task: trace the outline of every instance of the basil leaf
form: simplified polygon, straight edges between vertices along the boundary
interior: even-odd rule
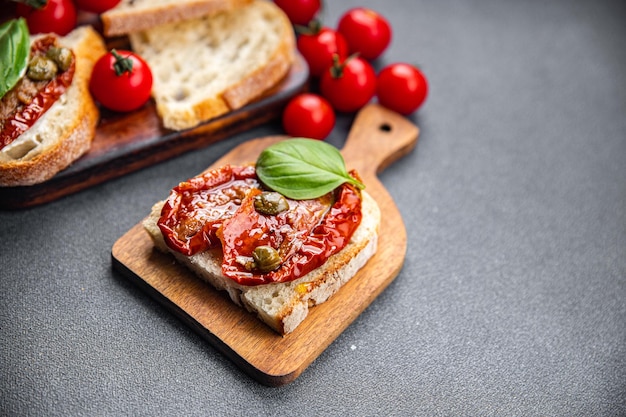
[[[262,151],[256,163],[256,171],[259,178],[265,185],[289,198],[300,200],[317,198],[333,190],[345,182],[350,183],[361,189],[366,188],[363,184],[349,175],[346,169],[344,160],[337,148],[323,141],[303,138],[294,138],[278,142],[268,147]]]
[[[0,99],[13,88],[24,75],[26,71],[28,63],[30,51],[30,41],[28,28],[25,20],[21,18],[10,20],[0,25],[0,51],[2,51],[0,58],[0,72],[1,76],[0,87]]]

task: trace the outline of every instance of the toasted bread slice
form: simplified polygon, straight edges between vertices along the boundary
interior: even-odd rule
[[[151,67],[154,78],[152,94],[164,127],[175,130],[187,129],[241,107],[256,99],[283,79],[289,71],[295,56],[295,36],[288,18],[273,2],[258,0],[246,6],[211,16],[158,27],[129,35],[132,49],[143,57]]]
[[[73,50],[76,61],[76,67],[72,83],[61,97],[30,128],[8,145],[0,150],[0,186],[21,186],[37,184],[49,179],[84,154],[91,146],[99,116],[99,111],[90,94],[88,85],[93,66],[98,59],[107,52],[102,37],[90,26],[80,26],[64,37],[59,38],[60,44]]]
[[[253,0],[122,0],[118,5],[102,14],[103,32],[105,36],[117,36],[148,29],[160,25],[207,16],[222,11],[236,8],[249,3]]]
[[[166,245],[161,232],[157,224],[164,201],[154,205],[150,215],[143,220],[143,225],[153,241],[156,248],[162,252],[172,254],[180,264],[188,268],[201,278],[217,289],[227,291],[232,301],[258,316],[260,320],[282,335],[290,334],[306,317],[310,307],[323,303],[334,294],[357,273],[374,254],[377,248],[380,211],[376,202],[370,195],[362,191],[362,220],[346,247],[328,259],[322,266],[299,278],[290,282],[250,286],[241,285],[221,273],[222,258],[221,249],[214,249],[188,256],[172,250]]]

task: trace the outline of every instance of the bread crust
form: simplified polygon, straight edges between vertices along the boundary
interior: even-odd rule
[[[62,119],[54,122],[56,129],[44,138],[39,146],[18,159],[12,159],[3,154],[3,159],[0,163],[0,186],[28,186],[46,181],[65,168],[89,150],[99,118],[99,111],[91,96],[88,86],[93,66],[98,58],[106,52],[103,40],[97,32],[89,26],[81,26],[63,38],[59,39],[60,43],[72,49],[76,59],[76,68],[72,84],[50,109],[23,135],[45,123],[53,123],[42,119],[58,116],[62,112]],[[71,111],[62,111],[60,106],[71,107]],[[21,140],[21,134],[14,142]]]
[[[363,218],[347,246],[332,256],[322,265],[304,276],[290,282],[269,284],[254,286],[243,286],[221,274],[222,254],[218,248],[188,256],[172,250],[166,245],[157,223],[164,202],[156,203],[153,207],[151,213],[143,222],[144,228],[152,240],[157,250],[172,255],[179,263],[192,271],[200,278],[219,290],[226,291],[234,303],[257,315],[259,319],[281,335],[292,333],[306,317],[311,307],[325,302],[356,274],[375,253],[377,248],[380,219],[380,211],[375,200],[363,190],[362,208]]]
[[[260,97],[268,90],[277,85],[288,73],[295,59],[295,36],[292,25],[286,15],[272,2],[257,0],[240,9],[222,13],[218,16],[183,22],[174,26],[169,25],[145,32],[131,33],[129,37],[133,49],[146,59],[156,75],[153,91],[157,111],[164,127],[174,130],[188,129],[242,107]],[[276,44],[271,43],[273,50],[257,62],[238,79],[220,87],[215,91],[202,97],[198,96],[184,101],[178,100],[173,89],[190,91],[196,89],[196,85],[188,84],[180,78],[188,78],[176,73],[170,68],[173,60],[184,65],[192,65],[189,50],[182,42],[174,42],[172,37],[163,38],[163,34],[171,32],[183,39],[194,38],[200,27],[209,28],[211,24],[218,24],[211,20],[220,18],[220,22],[241,17],[243,13],[251,13],[247,16],[263,15],[272,20],[272,37]],[[236,34],[226,34],[221,32],[219,36],[257,36],[264,36],[262,30],[266,30],[269,24],[261,29],[234,25],[232,29]],[[167,74],[167,79],[176,81],[162,82],[159,75],[163,73]],[[219,71],[229,71],[228,63],[219,67]],[[163,62],[163,56],[171,57],[167,62]],[[206,55],[211,52],[207,49],[200,52]],[[195,52],[201,43],[194,43]],[[204,38],[205,42],[213,42]],[[215,42],[220,42],[216,36]]]
[[[295,59],[294,50],[295,46],[293,36],[284,35],[284,42],[280,44],[273,55],[266,64],[250,74],[238,83],[230,87],[224,92],[223,97],[231,111],[241,108],[246,104],[259,97],[267,90],[276,85],[288,72]]]
[[[103,27],[104,36],[118,36],[144,30],[161,25],[210,15],[220,11],[236,8],[250,3],[253,0],[188,0],[184,1],[175,1],[165,4],[150,4],[146,6],[134,7],[128,1],[124,1],[117,6],[105,12],[101,16]]]

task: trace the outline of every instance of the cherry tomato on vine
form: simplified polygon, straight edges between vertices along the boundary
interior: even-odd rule
[[[311,20],[317,15],[321,8],[321,0],[274,0],[275,4],[282,9],[294,25],[308,25]]]
[[[370,9],[362,7],[358,7],[349,10],[340,18],[337,30],[343,34],[348,43],[351,54],[357,52],[366,60],[373,60],[380,56],[386,49],[391,42],[392,34],[392,30],[390,25],[384,17],[378,13]]]
[[[341,59],[345,59],[348,55],[348,46],[344,37],[338,32],[327,27],[322,27],[318,24],[314,24],[309,26],[308,30],[300,33],[297,42],[298,49],[307,62],[309,67],[310,74],[315,77],[320,77],[324,71],[333,65],[333,55],[338,55]]]
[[[408,115],[414,112],[422,105],[426,98],[428,93],[428,83],[426,78],[420,69],[411,65],[403,63],[397,63],[386,66],[378,75],[377,88],[378,100],[380,104],[403,115]]]
[[[310,93],[302,93],[291,100],[284,110],[282,120],[283,126],[287,134],[291,136],[323,140],[329,135],[335,125],[336,117],[334,111],[328,101],[318,95]]]
[[[30,34],[45,33],[55,33],[62,36],[66,35],[76,27],[77,21],[77,13],[76,8],[72,0],[48,0],[46,5],[38,9],[27,5],[23,3],[18,3],[16,9],[16,14],[20,17],[25,17]]]
[[[116,6],[121,0],[75,0],[77,7],[82,10],[93,13],[100,14]]]
[[[372,66],[365,60],[357,56],[351,56],[343,61],[336,60],[334,64],[328,71],[324,73],[320,80],[320,89],[321,93],[331,104],[335,110],[348,113],[356,111],[366,105],[375,94],[376,90],[376,75]]]
[[[92,96],[105,107],[111,110],[122,112],[136,110],[147,102],[150,97],[153,79],[151,70],[146,62],[139,56],[131,51],[121,50],[112,50],[100,58],[94,66],[89,86]]]

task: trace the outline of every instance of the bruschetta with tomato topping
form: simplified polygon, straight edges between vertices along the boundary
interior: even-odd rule
[[[245,308],[281,335],[290,334],[306,318],[310,307],[324,302],[335,293],[359,271],[376,251],[380,218],[380,211],[375,201],[366,191],[346,182],[319,197],[295,200],[269,189],[259,180],[254,165],[240,166],[227,165],[204,173],[181,183],[171,191],[169,198],[154,205],[151,213],[142,223],[158,250],[173,255],[177,261],[190,269],[217,289],[226,291],[233,302]],[[351,170],[350,175],[358,179],[358,174]]]
[[[91,146],[99,116],[98,109],[89,92],[88,83],[94,62],[107,51],[102,38],[91,26],[80,26],[64,37],[48,34],[29,37],[30,45],[26,66],[19,79],[0,99],[0,186],[28,186],[46,181],[84,154]],[[0,53],[9,54],[13,52],[13,48],[8,48]]]

